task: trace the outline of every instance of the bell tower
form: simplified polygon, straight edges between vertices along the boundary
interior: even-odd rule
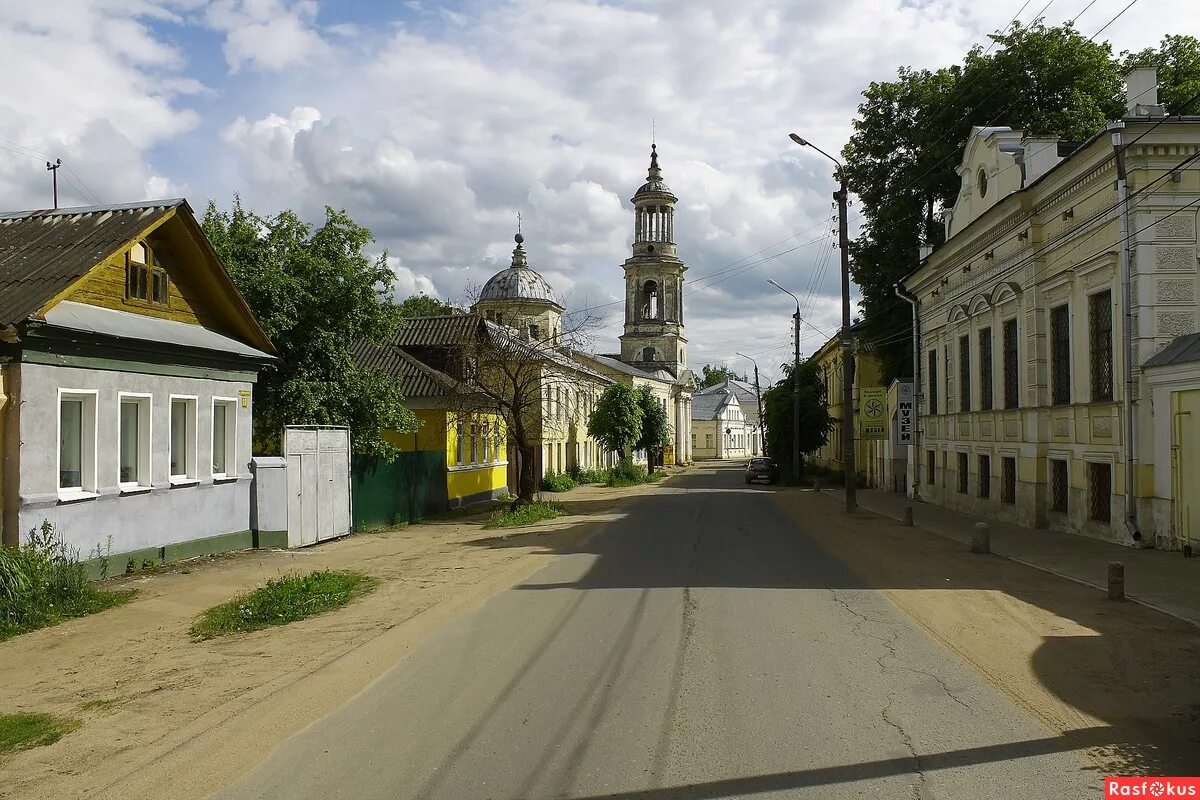
[[[687,365],[684,331],[683,285],[686,266],[677,256],[673,233],[673,214],[677,199],[663,181],[655,144],[652,144],[650,164],[646,181],[633,196],[635,228],[632,256],[623,263],[626,285],[624,332],[621,338],[621,360],[647,370],[665,369],[678,378]]]

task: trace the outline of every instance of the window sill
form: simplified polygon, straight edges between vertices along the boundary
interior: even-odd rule
[[[80,490],[59,490],[58,497],[60,503],[71,503],[88,500],[92,500],[99,497],[100,493]]]
[[[234,483],[239,480],[239,476],[233,475],[225,475],[213,475],[212,478],[214,484],[219,484]]]
[[[197,485],[201,482],[197,478],[183,477],[172,477],[169,479],[172,488],[191,486]]]
[[[120,496],[143,494],[152,491],[152,487],[138,484],[119,484],[118,487]]]
[[[455,472],[476,470],[507,466],[509,462],[505,461],[499,461],[488,463],[455,465],[446,467],[448,472]]]

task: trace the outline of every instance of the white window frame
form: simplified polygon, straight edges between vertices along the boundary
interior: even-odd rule
[[[238,398],[219,396],[212,396],[210,407],[210,437],[209,464],[213,481],[234,480],[238,479],[236,450],[237,438],[237,416]],[[212,469],[212,457],[215,453],[215,409],[218,404],[224,404],[233,410],[231,417],[227,416],[226,423],[226,472],[219,473]],[[234,471],[228,472],[231,465]]]
[[[167,463],[170,483],[175,486],[192,485],[199,483],[198,458],[198,395],[190,395],[170,394],[168,398],[168,450]],[[173,406],[176,401],[184,401],[187,405],[189,420],[192,427],[191,435],[185,443],[187,450],[184,457],[185,465],[185,474],[171,474],[171,449],[174,443],[174,427]]]
[[[60,501],[78,500],[98,497],[97,464],[98,440],[97,436],[98,390],[72,389],[59,387],[57,394],[55,431],[56,435],[55,445],[56,463],[54,478],[56,486],[60,483],[61,469],[62,432],[61,427],[62,416],[61,407],[63,399],[82,401],[80,441],[81,456],[80,461],[80,487],[58,488],[57,493]],[[86,445],[90,438],[91,448]]]
[[[153,396],[148,393],[117,391],[117,441],[116,455],[118,486],[122,494],[146,492],[152,488],[153,428]],[[139,405],[138,422],[138,429],[137,477],[132,481],[120,481],[121,451],[121,407],[126,401],[131,401]]]

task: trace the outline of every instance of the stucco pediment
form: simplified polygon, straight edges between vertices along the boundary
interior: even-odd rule
[[[946,232],[951,236],[961,230],[1014,190],[1020,188],[1020,170],[1009,170],[1020,149],[1021,133],[1005,126],[985,127],[975,126],[964,147],[962,160],[956,169],[962,182],[954,207],[947,215],[952,227]]]
[[[967,306],[964,304],[959,304],[952,307],[948,315],[948,323],[955,323],[965,321],[969,316],[969,312]]]
[[[988,310],[990,306],[989,298],[983,295],[976,295],[971,301],[969,305],[969,315],[976,315]]]
[[[1018,283],[1005,281],[999,283],[993,288],[990,299],[993,307],[1020,297],[1022,290]]]

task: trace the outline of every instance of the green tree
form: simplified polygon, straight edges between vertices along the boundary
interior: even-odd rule
[[[705,364],[702,368],[701,388],[705,388],[724,383],[726,379],[745,380],[745,376],[739,377],[731,368],[724,366],[716,366]]]
[[[403,405],[398,386],[384,374],[359,368],[349,350],[352,343],[364,338],[380,343],[392,333],[399,321],[397,306],[389,299],[395,279],[383,254],[372,260],[363,250],[372,241],[370,232],[339,211],[327,207],[323,225],[314,228],[288,209],[270,218],[246,210],[237,198],[227,213],[210,201],[203,220],[203,230],[278,351],[278,359],[264,369],[255,388],[254,453],[277,454],[284,425],[338,424],[350,426],[356,455],[387,456],[395,450],[381,437],[381,430],[414,431],[417,425],[414,415]]]
[[[403,318],[407,318],[450,315],[456,310],[450,305],[436,298],[421,293],[408,297],[397,306],[397,314]]]
[[[768,452],[778,461],[785,476],[790,480],[797,480],[792,474],[793,430],[793,409],[792,400],[795,393],[795,385],[792,378],[793,364],[781,365],[786,376],[763,392],[763,413],[766,421]],[[802,455],[811,453],[827,443],[834,422],[828,412],[824,386],[818,365],[811,360],[804,360],[799,365],[800,383],[799,391],[800,411],[800,447]],[[803,460],[800,467],[803,473]]]
[[[1187,35],[1166,35],[1158,48],[1148,48],[1135,53],[1127,52],[1122,54],[1124,71],[1139,66],[1156,66],[1158,70],[1159,86],[1159,102],[1165,105],[1168,114],[1196,114],[1200,109],[1200,100],[1196,100],[1200,92],[1200,39]]]
[[[642,437],[643,411],[638,392],[629,386],[618,383],[608,386],[597,400],[596,405],[588,420],[588,433],[608,450],[617,452],[622,461],[629,459],[631,451]]]
[[[670,425],[667,412],[659,398],[655,397],[648,386],[642,386],[637,391],[638,401],[641,411],[641,433],[635,444],[636,449],[644,450],[647,454],[647,459],[651,472],[656,464],[662,465],[662,450],[670,441]]]

